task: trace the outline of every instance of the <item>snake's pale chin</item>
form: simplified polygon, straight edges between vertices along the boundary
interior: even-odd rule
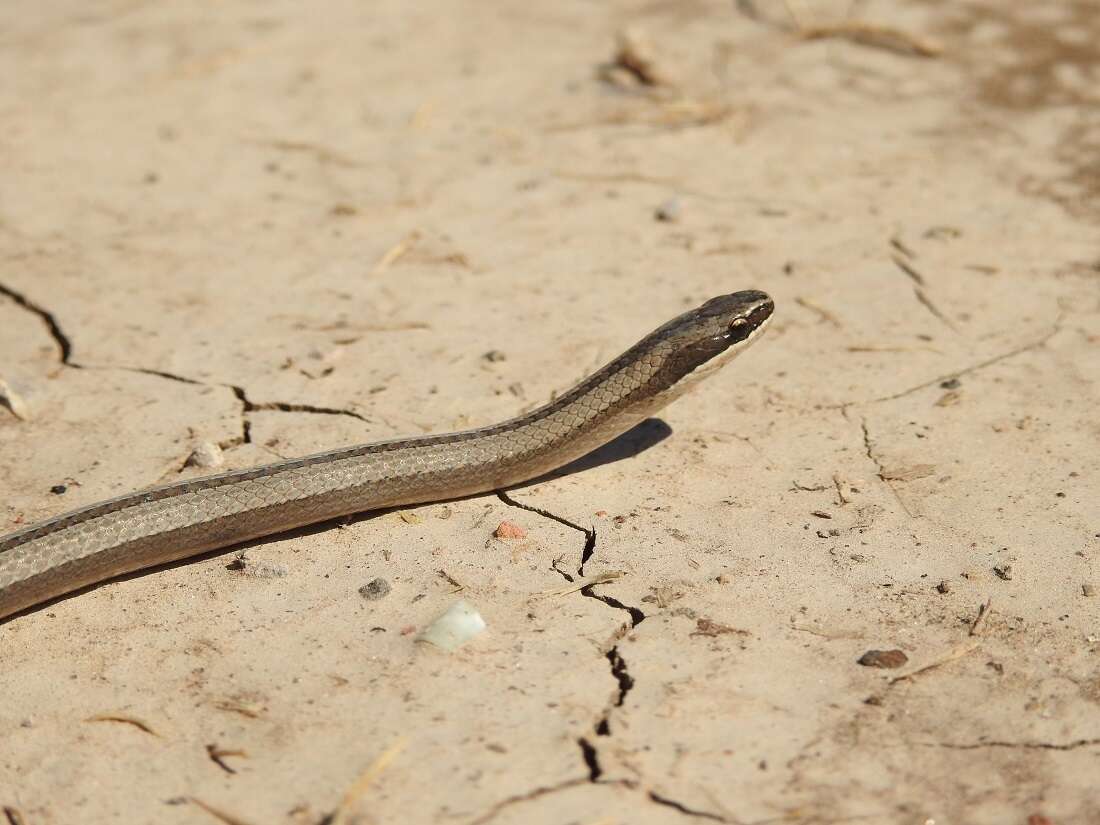
[[[686,392],[694,389],[698,384],[718,371],[735,358],[749,346],[753,340],[761,334],[770,322],[770,317],[760,322],[745,338],[730,346],[723,352],[695,368],[679,382],[676,386],[684,385],[680,391],[669,398],[670,401]]]

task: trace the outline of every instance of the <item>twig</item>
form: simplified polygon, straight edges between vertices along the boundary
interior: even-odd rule
[[[212,816],[228,825],[251,825],[247,821],[219,809],[195,797],[188,797],[189,801]]]
[[[89,722],[114,722],[128,724],[133,726],[148,734],[159,737],[159,734],[147,723],[137,718],[119,715],[107,714],[98,714],[83,720]]]
[[[407,253],[420,238],[420,232],[414,231],[407,235],[383,254],[371,271],[371,275],[377,275],[382,273]]]
[[[979,626],[987,616],[991,608],[991,598],[988,598],[985,603],[980,605],[976,617],[970,626],[968,634],[971,638],[977,635]]]
[[[896,677],[888,683],[890,687],[902,681],[910,681],[923,674],[961,658],[971,653],[979,647],[979,643],[969,643],[971,644],[961,645],[950,652],[942,658],[910,673]]]
[[[824,320],[838,327],[842,326],[839,320],[829,311],[813,303],[807,299],[800,297],[795,297],[794,302],[816,314]]]
[[[855,21],[848,21],[839,24],[804,28],[798,33],[802,39],[809,40],[832,38],[841,38],[857,44],[894,52],[898,54],[928,58],[938,56],[943,52],[939,46],[911,35],[898,29]]]
[[[401,738],[380,755],[374,761],[361,775],[357,781],[346,792],[340,805],[330,819],[330,825],[344,825],[352,822],[350,815],[351,810],[365,794],[371,784],[401,752],[405,747],[407,739]]]

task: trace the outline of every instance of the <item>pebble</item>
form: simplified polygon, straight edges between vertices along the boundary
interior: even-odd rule
[[[950,592],[950,584],[945,580],[941,580],[936,586],[936,591],[941,594],[946,594]]]
[[[365,599],[372,601],[384,598],[392,589],[388,581],[382,578],[376,578],[358,589],[359,594]]]
[[[527,537],[527,530],[523,527],[510,521],[502,521],[493,532],[493,537],[500,539],[521,539]]]
[[[896,649],[892,650],[868,650],[857,660],[860,665],[867,667],[872,667],[888,669],[900,668],[908,662],[908,657],[903,651]]]
[[[1004,564],[1002,565],[997,565],[993,567],[993,571],[1000,579],[1007,581],[1012,580],[1013,576],[1012,571],[1012,566],[1009,564]]]
[[[1087,597],[1093,597],[1096,593],[1096,589],[1094,584],[1088,583],[1084,583],[1082,586],[1082,594]]]
[[[204,441],[197,445],[186,460],[185,465],[208,469],[220,467],[225,463],[223,451],[218,444],[208,441]]]
[[[655,211],[654,216],[658,221],[667,222],[675,222],[679,221],[682,214],[682,205],[679,198],[674,197],[668,199],[659,205]]]

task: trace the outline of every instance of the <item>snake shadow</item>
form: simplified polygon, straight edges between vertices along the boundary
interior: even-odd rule
[[[234,557],[226,567],[232,570],[241,570],[248,564],[245,555],[249,549],[263,546],[269,542],[319,534],[338,527],[370,520],[402,508],[396,507],[360,512],[272,534],[156,566],[145,568],[92,584],[0,619],[0,626],[17,617],[41,611],[72,598],[76,598],[105,584],[141,578],[161,571],[183,567],[199,562],[229,555]],[[651,418],[643,421],[619,436],[587,454],[551,472],[507,488],[513,490],[522,489],[619,461],[633,458],[668,438],[673,432],[671,427],[661,419]],[[472,499],[488,494],[480,493],[474,495],[443,499],[433,503],[443,503]]]

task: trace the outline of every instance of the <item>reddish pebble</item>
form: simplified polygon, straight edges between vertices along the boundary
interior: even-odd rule
[[[509,521],[502,521],[498,526],[493,533],[494,537],[500,539],[521,539],[527,537],[527,530],[521,526]]]

